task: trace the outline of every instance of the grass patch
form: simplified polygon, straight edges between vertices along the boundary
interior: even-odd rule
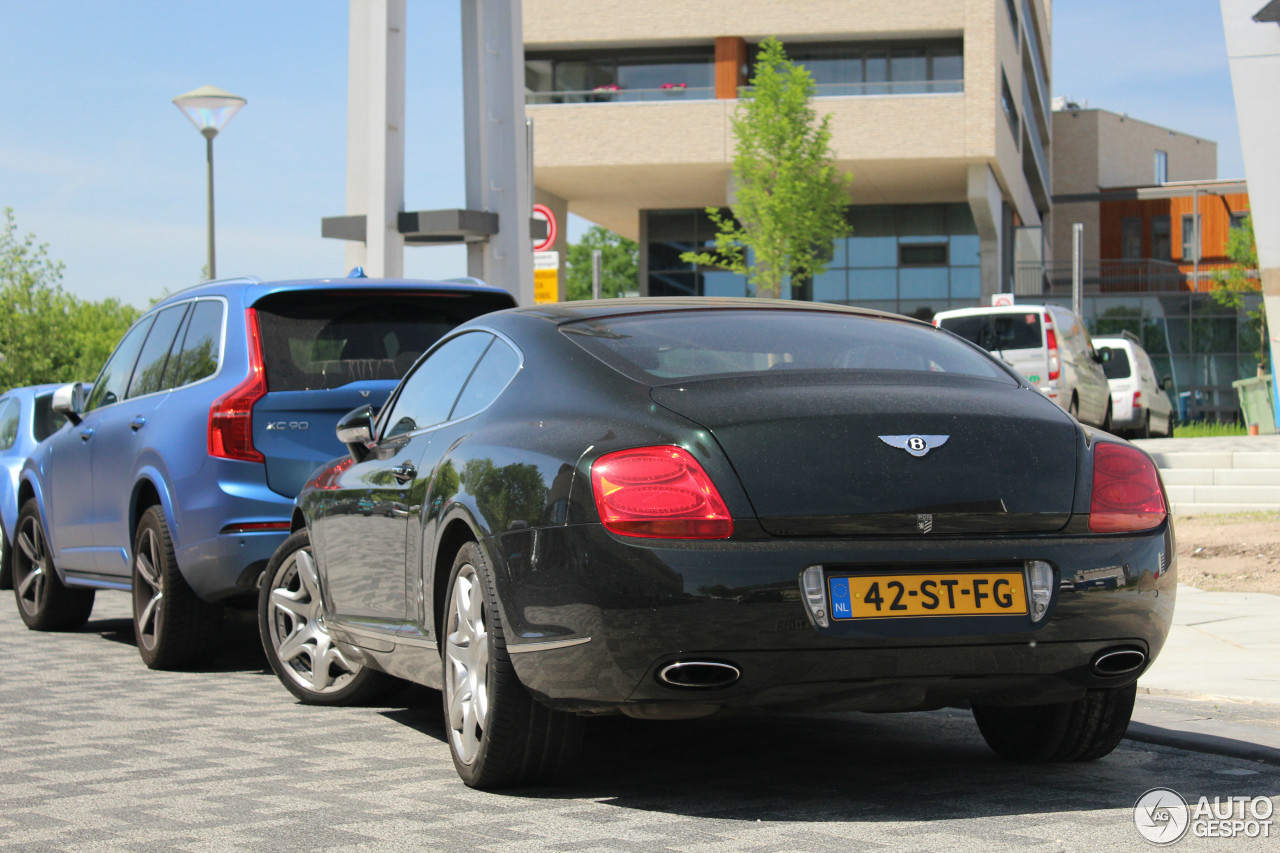
[[[1181,438],[1242,436],[1249,435],[1246,427],[1239,423],[1224,423],[1204,421],[1194,421],[1175,425],[1172,437]]]

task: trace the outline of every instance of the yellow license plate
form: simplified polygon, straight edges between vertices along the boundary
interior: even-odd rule
[[[1028,613],[1023,573],[1010,571],[939,574],[899,574],[831,577],[829,583],[832,618],[836,620],[878,618],[979,615],[1014,615]]]

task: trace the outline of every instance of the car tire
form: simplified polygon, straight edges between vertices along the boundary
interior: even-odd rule
[[[183,578],[176,561],[173,544],[161,507],[152,505],[143,513],[135,535],[133,554],[132,584],[133,618],[136,642],[142,660],[150,669],[167,670],[185,669],[208,662],[216,652],[222,613],[221,608],[201,600]]]
[[[15,530],[16,546],[12,554],[13,588],[20,615],[25,625],[31,630],[52,631],[74,630],[84,625],[92,611],[95,595],[93,590],[69,589],[59,579],[53,564],[36,499],[31,497],[21,508]]]
[[[284,686],[305,705],[354,705],[382,698],[403,682],[351,659],[335,646],[324,622],[323,605],[313,559],[308,530],[304,528],[291,534],[272,556],[263,575],[259,597],[259,627],[264,650],[271,667]]]
[[[1,526],[0,529],[0,591],[13,589],[12,572],[12,547],[8,537]]]
[[[582,744],[583,722],[580,717],[551,709],[535,701],[517,677],[505,645],[504,627],[493,587],[492,571],[482,549],[474,541],[463,546],[456,555],[446,589],[442,626],[443,701],[446,735],[456,769],[463,782],[472,788],[489,789],[546,782],[560,774],[575,762]]]
[[[974,705],[972,710],[980,731],[991,749],[1004,759],[1033,762],[1080,762],[1098,759],[1114,750],[1122,738],[1129,723],[1136,695],[1136,682],[1124,687],[1089,690],[1084,698],[1072,702],[1022,707]]]
[[[1112,406],[1110,401],[1108,401],[1103,421],[1100,428],[1105,432],[1112,432]]]
[[[1143,424],[1138,431],[1138,437],[1145,439],[1152,437],[1151,426],[1151,414],[1149,409],[1145,411]]]
[[[1067,410],[1070,415],[1078,420],[1079,410],[1079,405],[1078,398],[1073,395]]]

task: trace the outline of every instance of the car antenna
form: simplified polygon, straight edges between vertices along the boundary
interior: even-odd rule
[[[346,277],[349,278],[368,278],[362,266],[354,266]]]

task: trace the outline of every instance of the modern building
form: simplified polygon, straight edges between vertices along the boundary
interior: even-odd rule
[[[1071,302],[1073,225],[1082,224],[1083,314],[1094,334],[1114,334],[1127,330],[1139,335],[1161,374],[1172,376],[1187,417],[1233,420],[1239,408],[1232,381],[1256,374],[1258,337],[1245,313],[1221,305],[1211,296],[1221,274],[1232,264],[1226,253],[1229,234],[1249,213],[1248,188],[1243,180],[1218,180],[1216,143],[1115,113],[1056,99],[1052,120],[1055,149],[1053,164],[1053,262],[1019,264],[1015,291],[1021,301]],[[1255,308],[1260,297],[1250,297],[1247,307]]]
[[[836,244],[830,269],[794,298],[855,303],[925,317],[945,308],[977,304],[995,292],[1012,290],[1016,262],[1037,263],[1053,256],[1047,218],[1052,198],[1049,0],[706,0],[693,4],[671,0],[523,0],[527,114],[534,125],[536,198],[562,217],[570,211],[641,243],[641,295],[746,295],[744,276],[692,267],[679,254],[710,242],[714,233],[703,209],[728,205],[734,141],[730,123],[760,40],[774,35],[816,78],[815,109],[831,116],[833,154],[839,168],[853,174],[850,215],[854,235]]]

